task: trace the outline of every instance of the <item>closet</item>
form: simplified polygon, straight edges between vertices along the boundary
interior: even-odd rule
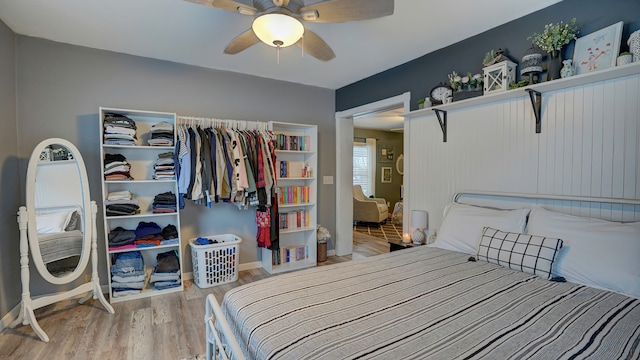
[[[316,265],[316,178],[317,156],[316,152],[317,130],[315,125],[292,124],[279,122],[259,122],[188,117],[177,117],[179,147],[178,156],[181,167],[178,181],[180,200],[191,201],[215,211],[216,207],[234,205],[240,209],[256,213],[256,235],[255,239],[259,248],[263,268],[270,273],[294,270]]]
[[[102,186],[106,257],[108,266],[110,299],[112,303],[164,294],[183,290],[182,273],[182,251],[180,237],[180,217],[177,207],[178,188],[175,174],[176,114],[159,112],[100,107],[99,112],[101,148],[100,152],[102,175]]]

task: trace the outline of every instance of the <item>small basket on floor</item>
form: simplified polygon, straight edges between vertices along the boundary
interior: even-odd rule
[[[239,245],[243,239],[233,234],[224,234],[201,237],[216,241],[216,243],[205,245],[198,244],[195,239],[191,239],[189,243],[191,248],[193,266],[194,282],[198,287],[203,288],[224,284],[236,281],[238,277],[239,253]]]

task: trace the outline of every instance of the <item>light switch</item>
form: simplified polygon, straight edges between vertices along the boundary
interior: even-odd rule
[[[333,181],[333,176],[323,176],[323,184],[331,184],[335,183]]]

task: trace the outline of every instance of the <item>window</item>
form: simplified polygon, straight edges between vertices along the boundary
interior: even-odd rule
[[[370,196],[375,194],[375,187],[376,155],[375,151],[376,147],[376,140],[368,137],[365,142],[354,142],[353,149],[353,185],[360,185],[365,195]]]

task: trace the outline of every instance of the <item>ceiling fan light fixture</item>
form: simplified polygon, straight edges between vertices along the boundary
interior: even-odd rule
[[[256,36],[263,42],[268,45],[275,47],[286,47],[295,44],[304,35],[304,27],[300,21],[290,16],[277,13],[271,13],[262,15],[255,19],[252,25],[252,28]]]

